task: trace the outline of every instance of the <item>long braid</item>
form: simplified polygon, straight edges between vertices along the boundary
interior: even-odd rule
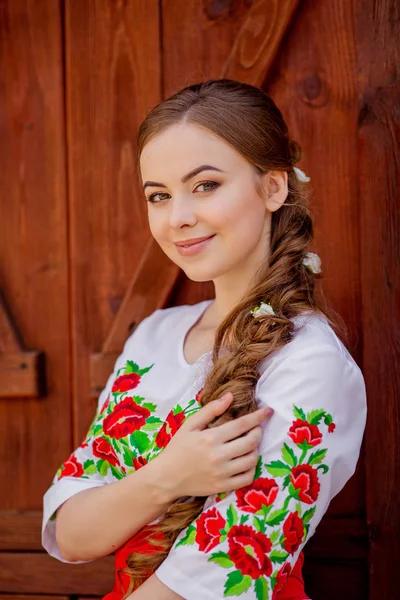
[[[219,398],[227,391],[233,392],[233,400],[228,409],[213,425],[256,410],[255,387],[259,378],[259,366],[261,362],[292,339],[294,327],[292,318],[308,310],[324,312],[332,326],[337,329],[335,321],[315,298],[315,274],[303,265],[303,260],[313,238],[313,223],[308,207],[308,196],[305,185],[297,180],[293,167],[301,155],[300,146],[289,139],[286,125],[279,110],[268,96],[252,86],[224,79],[211,81],[188,87],[155,107],[139,129],[138,156],[148,140],[167,127],[183,119],[205,126],[236,147],[251,161],[258,173],[272,169],[286,170],[288,174],[288,197],[282,207],[272,214],[270,251],[254,286],[221,323],[216,333],[213,351],[213,367],[206,380],[199,401],[204,405]],[[175,502],[160,521],[152,526],[149,541],[157,546],[158,551],[151,555],[132,553],[127,561],[131,582],[128,594],[143,582],[163,562],[180,532],[196,518],[204,507],[206,498],[200,497],[191,502]],[[275,314],[254,319],[249,311],[262,302],[269,302],[272,306]],[[236,121],[232,124],[232,113],[238,112]]]

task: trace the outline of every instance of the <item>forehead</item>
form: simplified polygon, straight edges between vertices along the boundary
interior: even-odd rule
[[[180,123],[171,126],[150,140],[143,149],[140,159],[140,169],[143,180],[151,178],[162,181],[176,177],[180,177],[201,164],[210,164],[228,172],[234,171],[247,163],[240,153],[224,140],[205,128],[189,123]]]

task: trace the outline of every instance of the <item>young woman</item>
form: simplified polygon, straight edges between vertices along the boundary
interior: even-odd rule
[[[149,600],[217,600],[234,595],[246,599],[305,600],[301,571],[304,543],[311,537],[331,501],[355,471],[366,419],[366,399],[363,375],[339,337],[334,321],[316,300],[315,285],[320,269],[319,257],[308,251],[314,232],[307,204],[307,177],[294,165],[300,158],[300,147],[290,139],[284,119],[273,101],[260,89],[224,78],[189,86],[156,106],[141,125],[138,138],[138,165],[147,203],[150,231],[165,253],[194,281],[214,281],[215,298],[195,304],[158,310],[143,321],[127,341],[98,403],[98,410],[85,440],[60,468],[44,498],[43,545],[50,554],[67,562],[85,562],[116,551],[117,581],[107,600]]]

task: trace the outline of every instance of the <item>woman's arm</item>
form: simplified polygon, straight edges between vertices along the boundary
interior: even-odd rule
[[[342,353],[329,346],[318,346],[302,349],[284,360],[260,378],[256,396],[259,402],[271,406],[275,412],[267,426],[260,450],[260,459],[254,483],[235,491],[208,498],[203,512],[178,537],[169,554],[154,574],[176,595],[166,596],[167,600],[180,597],[186,600],[221,599],[230,596],[239,596],[245,600],[267,598],[281,590],[307,540],[313,533],[332,499],[341,489],[353,473],[358,459],[366,418],[365,384],[359,368]],[[141,600],[145,587],[138,590],[135,600]],[[157,581],[151,579],[148,585],[157,586]]]

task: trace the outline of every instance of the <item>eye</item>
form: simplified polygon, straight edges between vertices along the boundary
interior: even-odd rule
[[[152,194],[147,198],[148,202],[152,203],[153,204],[159,204],[165,201],[165,197],[164,199],[156,200],[155,197],[158,196],[168,196],[168,194],[164,193],[157,192]]]
[[[211,185],[212,187],[205,190],[203,190],[203,192],[207,192],[217,188],[220,184],[216,182],[212,181],[204,181],[206,182],[202,182],[194,189],[198,189],[198,187],[203,186],[207,186]]]

